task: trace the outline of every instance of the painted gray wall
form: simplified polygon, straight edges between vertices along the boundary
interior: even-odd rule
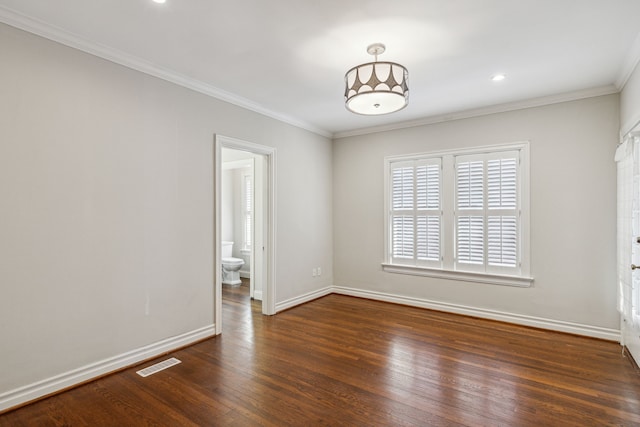
[[[213,323],[213,135],[217,133],[277,148],[277,303],[333,284],[618,329],[615,306],[615,165],[612,161],[619,125],[640,116],[640,74],[636,71],[621,94],[622,115],[617,94],[602,97],[420,127],[336,140],[333,145],[326,138],[0,24],[0,93],[0,337],[0,361],[0,393]],[[533,288],[525,289],[396,275],[381,272],[383,229],[383,157],[389,155],[519,141],[531,140]],[[311,278],[311,269],[322,266],[323,276]],[[151,312],[144,315],[147,298]]]
[[[332,143],[328,139],[204,95],[41,38],[0,24],[0,94],[0,343],[0,393],[212,324],[214,320],[213,285],[213,140],[216,133],[277,148],[277,228],[276,303],[315,290],[332,283]],[[311,267],[320,265],[324,268],[324,281],[311,278]],[[149,301],[149,315],[145,315],[145,301]]]
[[[616,215],[616,172],[613,160],[619,127],[619,95],[611,95],[442,123],[334,140],[334,285],[482,309],[619,330],[619,318],[616,309],[615,261]],[[508,143],[529,140],[531,145],[531,272],[536,281],[529,289],[386,273],[380,268],[384,256],[383,239],[385,210],[383,204],[383,166],[385,156]]]

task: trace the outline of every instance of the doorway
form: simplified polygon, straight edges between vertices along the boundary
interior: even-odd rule
[[[226,163],[241,162],[249,162],[252,166],[253,204],[250,245],[245,241],[240,243],[245,250],[249,250],[251,294],[262,299],[262,314],[267,315],[275,314],[275,184],[275,170],[276,152],[274,148],[216,134],[214,153],[214,191],[214,212],[215,224],[214,251],[215,255],[214,306],[215,328],[217,334],[222,333],[222,254],[223,231],[222,216],[224,207],[222,193],[225,154],[232,153],[237,159]]]

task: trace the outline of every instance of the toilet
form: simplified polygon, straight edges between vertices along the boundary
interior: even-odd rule
[[[240,279],[239,271],[245,263],[243,259],[232,257],[233,246],[234,242],[222,241],[222,255],[221,259],[222,265],[222,283],[227,285],[238,286],[242,283]]]

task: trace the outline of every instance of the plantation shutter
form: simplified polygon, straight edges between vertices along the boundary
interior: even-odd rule
[[[484,223],[484,163],[482,159],[465,156],[456,164],[456,213],[456,245],[457,263],[470,265],[484,265]]]
[[[456,173],[455,231],[456,239],[456,254],[455,259],[456,269],[467,271],[481,271],[495,273],[519,273],[518,237],[519,233],[518,169],[519,151],[508,151],[488,154],[457,156],[455,161]]]
[[[391,256],[392,262],[406,265],[427,266],[441,266],[441,159],[426,159],[422,160],[392,163],[390,169],[390,197],[391,201],[390,220]]]
[[[518,157],[503,157],[501,158],[487,160],[488,202],[488,216],[487,239],[488,243],[487,260],[489,266],[509,268],[516,268],[518,263],[518,249],[517,245],[518,227],[517,173]]]

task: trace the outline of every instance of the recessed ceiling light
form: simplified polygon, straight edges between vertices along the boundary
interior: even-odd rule
[[[151,0],[156,3],[162,4],[166,2],[166,0]]]
[[[506,76],[505,74],[497,74],[493,76],[491,80],[495,82],[499,82],[505,80]]]

